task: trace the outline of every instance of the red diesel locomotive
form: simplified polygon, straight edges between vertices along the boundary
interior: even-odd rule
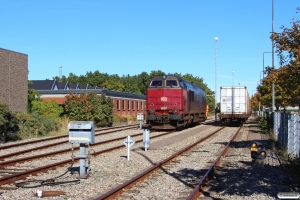
[[[206,94],[204,90],[197,85],[193,83],[187,81],[177,76],[165,75],[163,76],[157,76],[152,79],[147,89],[146,94],[146,108],[147,114],[146,118],[147,124],[151,125],[152,129],[174,129],[187,126],[193,123],[199,123],[207,119],[207,111]]]

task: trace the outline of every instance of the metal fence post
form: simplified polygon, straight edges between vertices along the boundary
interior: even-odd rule
[[[294,125],[295,115],[289,114],[288,117],[288,151],[289,153],[294,151],[294,147],[293,143],[294,139]]]
[[[296,118],[295,122],[295,126],[293,127],[295,127],[294,142],[294,154],[299,157],[300,157],[300,116],[299,114],[295,116]]]

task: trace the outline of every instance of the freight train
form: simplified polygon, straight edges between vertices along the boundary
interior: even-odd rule
[[[233,121],[238,121],[242,122],[247,120],[250,116],[252,112],[251,103],[251,102],[247,89],[247,87],[243,86],[239,86],[237,87],[220,87],[220,111],[219,116],[222,123],[225,123]]]
[[[206,120],[208,112],[208,107],[206,101],[206,94],[204,90],[200,87],[194,83],[189,82],[178,76],[168,75],[158,76],[153,77],[146,91],[146,118],[147,124],[151,125],[152,129],[176,129],[185,127],[194,123],[199,123]]]

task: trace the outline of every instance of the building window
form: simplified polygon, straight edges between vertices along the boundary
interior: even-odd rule
[[[143,102],[141,102],[141,108],[139,108],[143,111],[144,110],[143,107]]]
[[[125,109],[125,100],[122,100],[122,107],[124,111]]]
[[[127,101],[128,105],[128,110],[130,110],[130,100]]]
[[[120,110],[120,101],[121,100],[117,99],[117,110]]]
[[[133,99],[132,104],[132,110],[135,110],[135,101]]]

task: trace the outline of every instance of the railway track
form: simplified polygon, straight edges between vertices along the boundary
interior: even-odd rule
[[[208,176],[218,164],[220,159],[226,152],[229,147],[230,142],[235,138],[241,128],[241,127],[234,133],[231,134],[229,140],[222,142],[227,143],[224,147],[219,155],[215,156],[214,157],[214,153],[207,153],[209,154],[204,156],[210,158],[215,157],[215,159],[210,166],[207,171],[203,175],[202,179],[198,182],[198,178],[202,175],[196,174],[193,170],[193,175],[183,174],[181,169],[186,169],[187,165],[185,162],[192,162],[182,157],[192,157],[192,160],[195,160],[195,156],[190,156],[198,151],[205,149],[205,146],[199,144],[205,143],[205,141],[214,136],[216,138],[212,141],[223,141],[219,138],[225,137],[228,138],[228,134],[220,134],[220,132],[226,127],[222,127],[205,137],[175,153],[162,161],[152,166],[131,179],[118,186],[107,192],[95,198],[96,200],[105,199],[111,199],[115,198],[120,199],[129,198],[137,199],[142,198],[143,195],[148,194],[149,190],[153,190],[153,187],[158,186],[153,183],[158,179],[168,180],[169,179],[177,179],[179,184],[183,182],[190,187],[194,186],[194,190],[190,191],[190,195],[187,199],[196,199],[200,194],[200,189],[203,183],[207,180]],[[165,185],[163,187],[170,188],[176,188],[172,191],[165,191],[159,196],[147,196],[150,198],[158,199],[162,198],[164,199],[169,198],[173,200],[174,196],[168,196],[165,194],[172,193],[178,193],[179,188],[172,186],[175,181],[171,181],[171,186]],[[187,191],[182,191],[179,193],[186,195]],[[183,165],[184,167],[180,169],[179,165]],[[218,132],[219,136],[215,136]],[[204,166],[203,170],[208,166]],[[125,195],[121,195],[124,191]]]
[[[68,142],[68,140],[67,139],[62,141],[62,142],[55,143],[55,142],[53,143],[54,140],[58,140],[62,138],[67,138],[70,136],[68,135],[60,135],[62,136],[58,136],[52,137],[39,139],[27,141],[25,142],[19,142],[11,144],[6,145],[1,145],[0,147],[0,151],[4,150],[5,149],[15,148],[18,147],[27,148],[26,144],[27,145],[30,145],[38,143],[46,142],[50,141],[53,146],[58,145],[64,142]],[[95,133],[96,137],[98,135],[108,134],[111,133],[116,132],[116,128],[118,130],[126,130],[134,128],[132,127],[137,127],[137,125],[128,125],[130,126],[118,127],[107,128],[97,129],[96,128]],[[108,130],[113,130],[102,133],[100,133],[96,134],[96,133],[101,131],[105,131]],[[2,157],[3,156],[0,156],[0,160]],[[43,148],[43,145],[42,147],[39,148]]]
[[[36,167],[33,169],[29,169],[25,170],[25,171],[19,168],[15,169],[14,168],[8,169],[5,167],[13,166],[17,164],[18,163],[27,162],[33,160],[38,160],[38,159],[47,157],[55,155],[60,155],[64,153],[70,152],[73,151],[70,148],[66,149],[52,152],[45,154],[41,154],[34,156],[26,157],[18,159],[13,159],[8,161],[0,162],[0,169],[3,169],[2,170],[2,174],[4,173],[8,173],[10,172],[11,174],[4,176],[0,178],[0,186],[4,184],[11,183],[17,180],[23,179],[25,177],[31,175],[35,175],[41,172],[44,172],[62,166],[73,163],[73,162],[78,160],[78,158],[64,160],[40,167]],[[123,144],[116,146],[99,151],[92,153],[91,152],[91,156],[95,156],[112,151],[117,149],[124,148]],[[115,142],[116,141],[123,140],[127,137],[122,136],[124,137],[120,137],[109,140],[104,141],[95,143],[94,142],[93,147],[107,143]],[[170,132],[160,133],[158,134],[150,137],[151,139],[164,136],[171,133],[175,131],[168,131]],[[142,136],[142,132],[137,134],[131,135],[133,137]],[[143,139],[139,139],[135,142],[138,143],[143,142]],[[79,148],[79,147],[74,148],[74,150],[80,149]]]
[[[251,121],[241,128],[241,132],[230,146],[228,142],[239,127],[227,127],[220,132],[189,150],[178,157],[171,160],[168,164],[160,166],[158,170],[149,177],[135,184],[130,189],[126,189],[119,195],[111,199],[174,199],[178,200],[185,199],[197,199],[205,197],[210,197],[218,199],[242,199],[246,197],[250,199],[274,199],[279,192],[289,192],[293,191],[288,184],[284,184],[285,177],[280,168],[279,162],[271,151],[268,150],[265,166],[261,166],[251,159],[249,148],[250,142],[248,136],[261,135],[254,131],[256,127]],[[60,167],[54,166],[55,170],[50,170],[46,173],[36,172],[37,176],[25,176],[14,182],[0,186],[0,198],[7,199],[35,199],[37,190],[43,190],[43,198],[50,196],[56,200],[75,199],[95,199],[120,186],[150,168],[162,162],[176,153],[220,128],[219,124],[212,123],[207,125],[193,127],[152,139],[148,151],[144,151],[141,143],[136,143],[131,149],[131,159],[127,161],[127,150],[125,146],[121,148],[94,156],[90,165],[91,169],[88,179],[76,179],[79,173],[74,173],[78,167],[76,162]],[[42,165],[36,161],[31,163],[26,163],[12,167],[8,167],[8,173],[14,170],[20,170],[13,173],[18,173],[23,169],[34,169]],[[225,156],[220,156],[221,152],[226,152],[225,146],[231,147]],[[221,157],[220,166],[215,169],[216,160]],[[215,170],[212,176],[208,169]],[[104,145],[103,151],[109,147]],[[208,178],[210,179],[207,183],[203,184]]]
[[[55,147],[61,145],[68,145],[68,140],[65,140],[57,142],[53,142],[49,144],[44,144],[40,146],[31,148],[27,147],[26,149],[14,150],[15,149],[11,150],[16,152],[5,154],[0,156],[0,169],[7,166],[26,161],[55,155],[72,151],[69,147],[58,151],[53,151],[50,153],[41,154],[33,156],[27,156],[26,158],[26,153],[31,152],[29,153],[36,152],[37,152],[43,149],[47,149],[51,147]],[[122,128],[112,128],[117,130],[108,131],[101,133],[96,133],[95,136],[99,136],[113,133],[124,130],[128,130],[132,128],[132,127],[137,125],[132,125],[134,126],[130,126]],[[124,139],[124,137],[120,137],[95,143],[91,146],[95,146],[104,144]],[[13,144],[11,145],[3,146],[3,149],[13,148],[21,146],[30,144],[30,142],[25,142],[23,143]],[[54,139],[51,138],[43,139],[34,142],[34,143],[47,141],[56,139],[59,138],[63,138],[68,137],[68,135],[64,135],[64,136],[55,137]],[[131,136],[133,137],[141,136],[142,133],[138,134],[135,134]],[[109,130],[107,129],[100,129],[102,130],[97,130],[97,132],[105,130]],[[74,150],[78,150],[80,148],[75,146]],[[208,121],[203,123],[204,124],[210,123],[212,121]],[[108,129],[111,130],[111,128]]]
[[[3,174],[4,172],[9,174],[10,172],[10,175],[3,176],[0,180],[0,185],[2,185],[12,183],[19,180],[24,180],[27,176],[39,174],[44,171],[44,172],[53,169],[55,169],[61,166],[66,166],[64,165],[70,164],[70,166],[73,162],[71,158],[66,160],[61,161],[48,165],[46,165],[41,167],[33,166],[35,165],[31,166],[29,164],[24,165],[29,167],[28,168],[30,169],[24,170],[24,166],[20,167],[19,164],[16,168],[10,167],[2,170]],[[110,151],[122,148],[124,148],[123,144],[104,150],[95,152],[90,155],[95,156],[97,156]],[[152,139],[158,137],[162,137],[168,133],[163,134],[159,133],[158,134],[158,135],[150,138]],[[142,142],[142,140],[137,140],[136,143]],[[125,137],[121,138],[118,139],[124,139]],[[1,164],[5,164],[2,161]],[[62,152],[58,153],[61,154]],[[138,135],[140,134],[135,134]],[[76,158],[75,161],[77,160]]]

